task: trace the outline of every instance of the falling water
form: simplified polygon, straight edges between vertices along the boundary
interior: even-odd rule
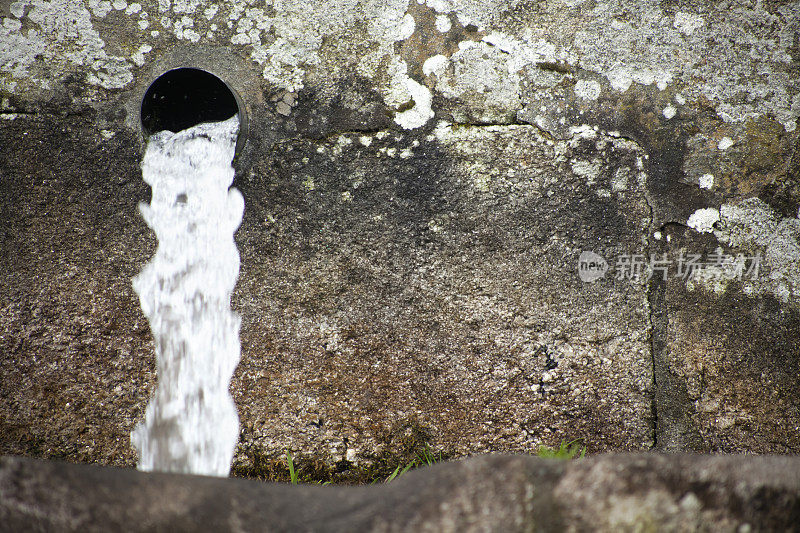
[[[230,297],[239,272],[239,257],[233,236],[242,219],[244,200],[239,191],[230,187],[234,174],[232,163],[239,124],[237,116],[223,122],[202,124],[177,133],[162,131],[149,139],[142,166],[143,178],[152,188],[152,203],[139,205],[143,218],[156,234],[159,243],[155,256],[132,282],[154,335],[158,381],[155,393],[147,407],[145,419],[130,435],[140,457],[138,468],[145,471],[162,471],[227,476],[238,437],[239,419],[228,386],[240,356],[239,332],[240,318],[230,310]]]

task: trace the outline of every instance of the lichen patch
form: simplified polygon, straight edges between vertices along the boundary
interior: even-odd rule
[[[720,217],[720,211],[714,208],[701,208],[692,213],[688,219],[686,225],[701,233],[709,233],[713,231],[715,223],[719,221]]]

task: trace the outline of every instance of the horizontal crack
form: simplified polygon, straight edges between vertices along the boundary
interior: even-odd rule
[[[59,118],[72,117],[85,117],[90,115],[87,111],[62,111],[60,112],[44,110],[7,109],[0,109],[0,114],[9,115],[17,115],[29,117],[39,116],[46,117],[55,117]]]

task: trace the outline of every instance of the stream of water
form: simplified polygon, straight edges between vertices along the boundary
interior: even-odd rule
[[[239,123],[235,116],[224,122],[201,124],[177,133],[162,131],[150,137],[142,164],[143,178],[152,188],[152,202],[139,204],[140,212],[159,240],[155,255],[133,282],[154,337],[158,380],[155,392],[147,408],[144,422],[131,433],[131,442],[139,453],[139,470],[228,476],[239,432],[239,421],[236,407],[228,391],[229,383],[240,357],[239,318],[230,308],[230,298],[238,276],[240,260],[233,236],[242,219],[245,201],[237,189],[230,188],[234,175],[232,164]]]

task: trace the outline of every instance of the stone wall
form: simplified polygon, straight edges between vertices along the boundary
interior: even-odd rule
[[[0,217],[3,223],[0,286],[0,452],[129,466],[136,461],[128,440],[155,383],[152,340],[130,283],[157,246],[135,207],[150,196],[138,170],[144,144],[138,108],[149,83],[171,68],[190,66],[213,72],[238,93],[248,122],[235,182],[247,204],[237,239],[243,263],[232,306],[242,317],[242,359],[231,387],[243,421],[236,471],[258,475],[257,464],[290,451],[327,478],[398,464],[426,447],[449,458],[488,452],[532,452],[540,445],[581,438],[591,451],[651,449],[767,453],[800,452],[800,133],[800,4],[787,2],[580,1],[358,0],[265,2],[41,0],[0,4]],[[580,253],[593,252],[609,263],[605,276],[587,283],[578,274]],[[708,266],[691,279],[677,275],[678,258],[695,255]],[[670,264],[666,279],[639,267],[664,255]],[[758,273],[745,271],[754,263],[717,260],[760,257]]]

